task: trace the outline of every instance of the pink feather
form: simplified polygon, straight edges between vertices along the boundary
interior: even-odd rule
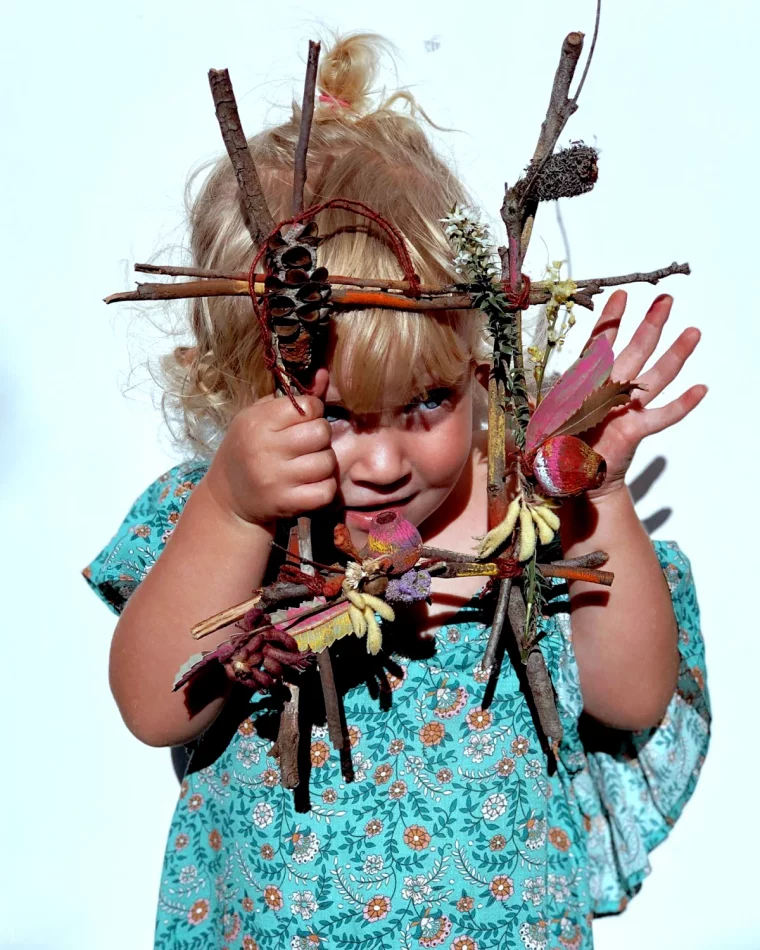
[[[586,398],[609,378],[614,361],[612,346],[604,335],[599,335],[589,346],[578,360],[564,373],[535,410],[526,429],[526,440],[525,451],[529,452],[545,441],[573,415],[581,406]]]

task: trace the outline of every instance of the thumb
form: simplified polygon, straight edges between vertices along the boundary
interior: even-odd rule
[[[323,401],[326,395],[329,385],[329,371],[325,368],[321,366],[315,373],[311,383],[306,389],[307,393]]]

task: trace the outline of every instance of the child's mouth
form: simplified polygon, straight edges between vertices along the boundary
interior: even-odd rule
[[[413,496],[408,496],[393,502],[385,501],[373,505],[353,506],[345,506],[345,520],[347,524],[352,524],[356,527],[367,530],[372,520],[381,512],[393,509],[398,510],[401,514],[411,500]]]

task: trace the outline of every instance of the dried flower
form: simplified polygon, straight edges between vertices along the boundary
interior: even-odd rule
[[[431,577],[427,571],[411,569],[399,578],[392,579],[389,584],[385,595],[389,601],[397,601],[408,603],[427,599],[430,595],[431,589]]]

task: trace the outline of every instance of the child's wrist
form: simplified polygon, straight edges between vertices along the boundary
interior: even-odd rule
[[[596,531],[601,520],[612,519],[619,519],[633,512],[633,503],[627,487],[622,480],[619,485],[600,494],[590,495],[586,493],[577,497],[564,499],[558,512],[560,520],[560,534],[563,550],[566,551],[576,543],[590,538]]]
[[[198,485],[198,489],[202,489],[202,495],[215,514],[230,527],[254,534],[266,533],[270,539],[274,537],[276,522],[275,517],[255,517],[243,514],[236,510],[223,486],[220,486],[210,470]]]

